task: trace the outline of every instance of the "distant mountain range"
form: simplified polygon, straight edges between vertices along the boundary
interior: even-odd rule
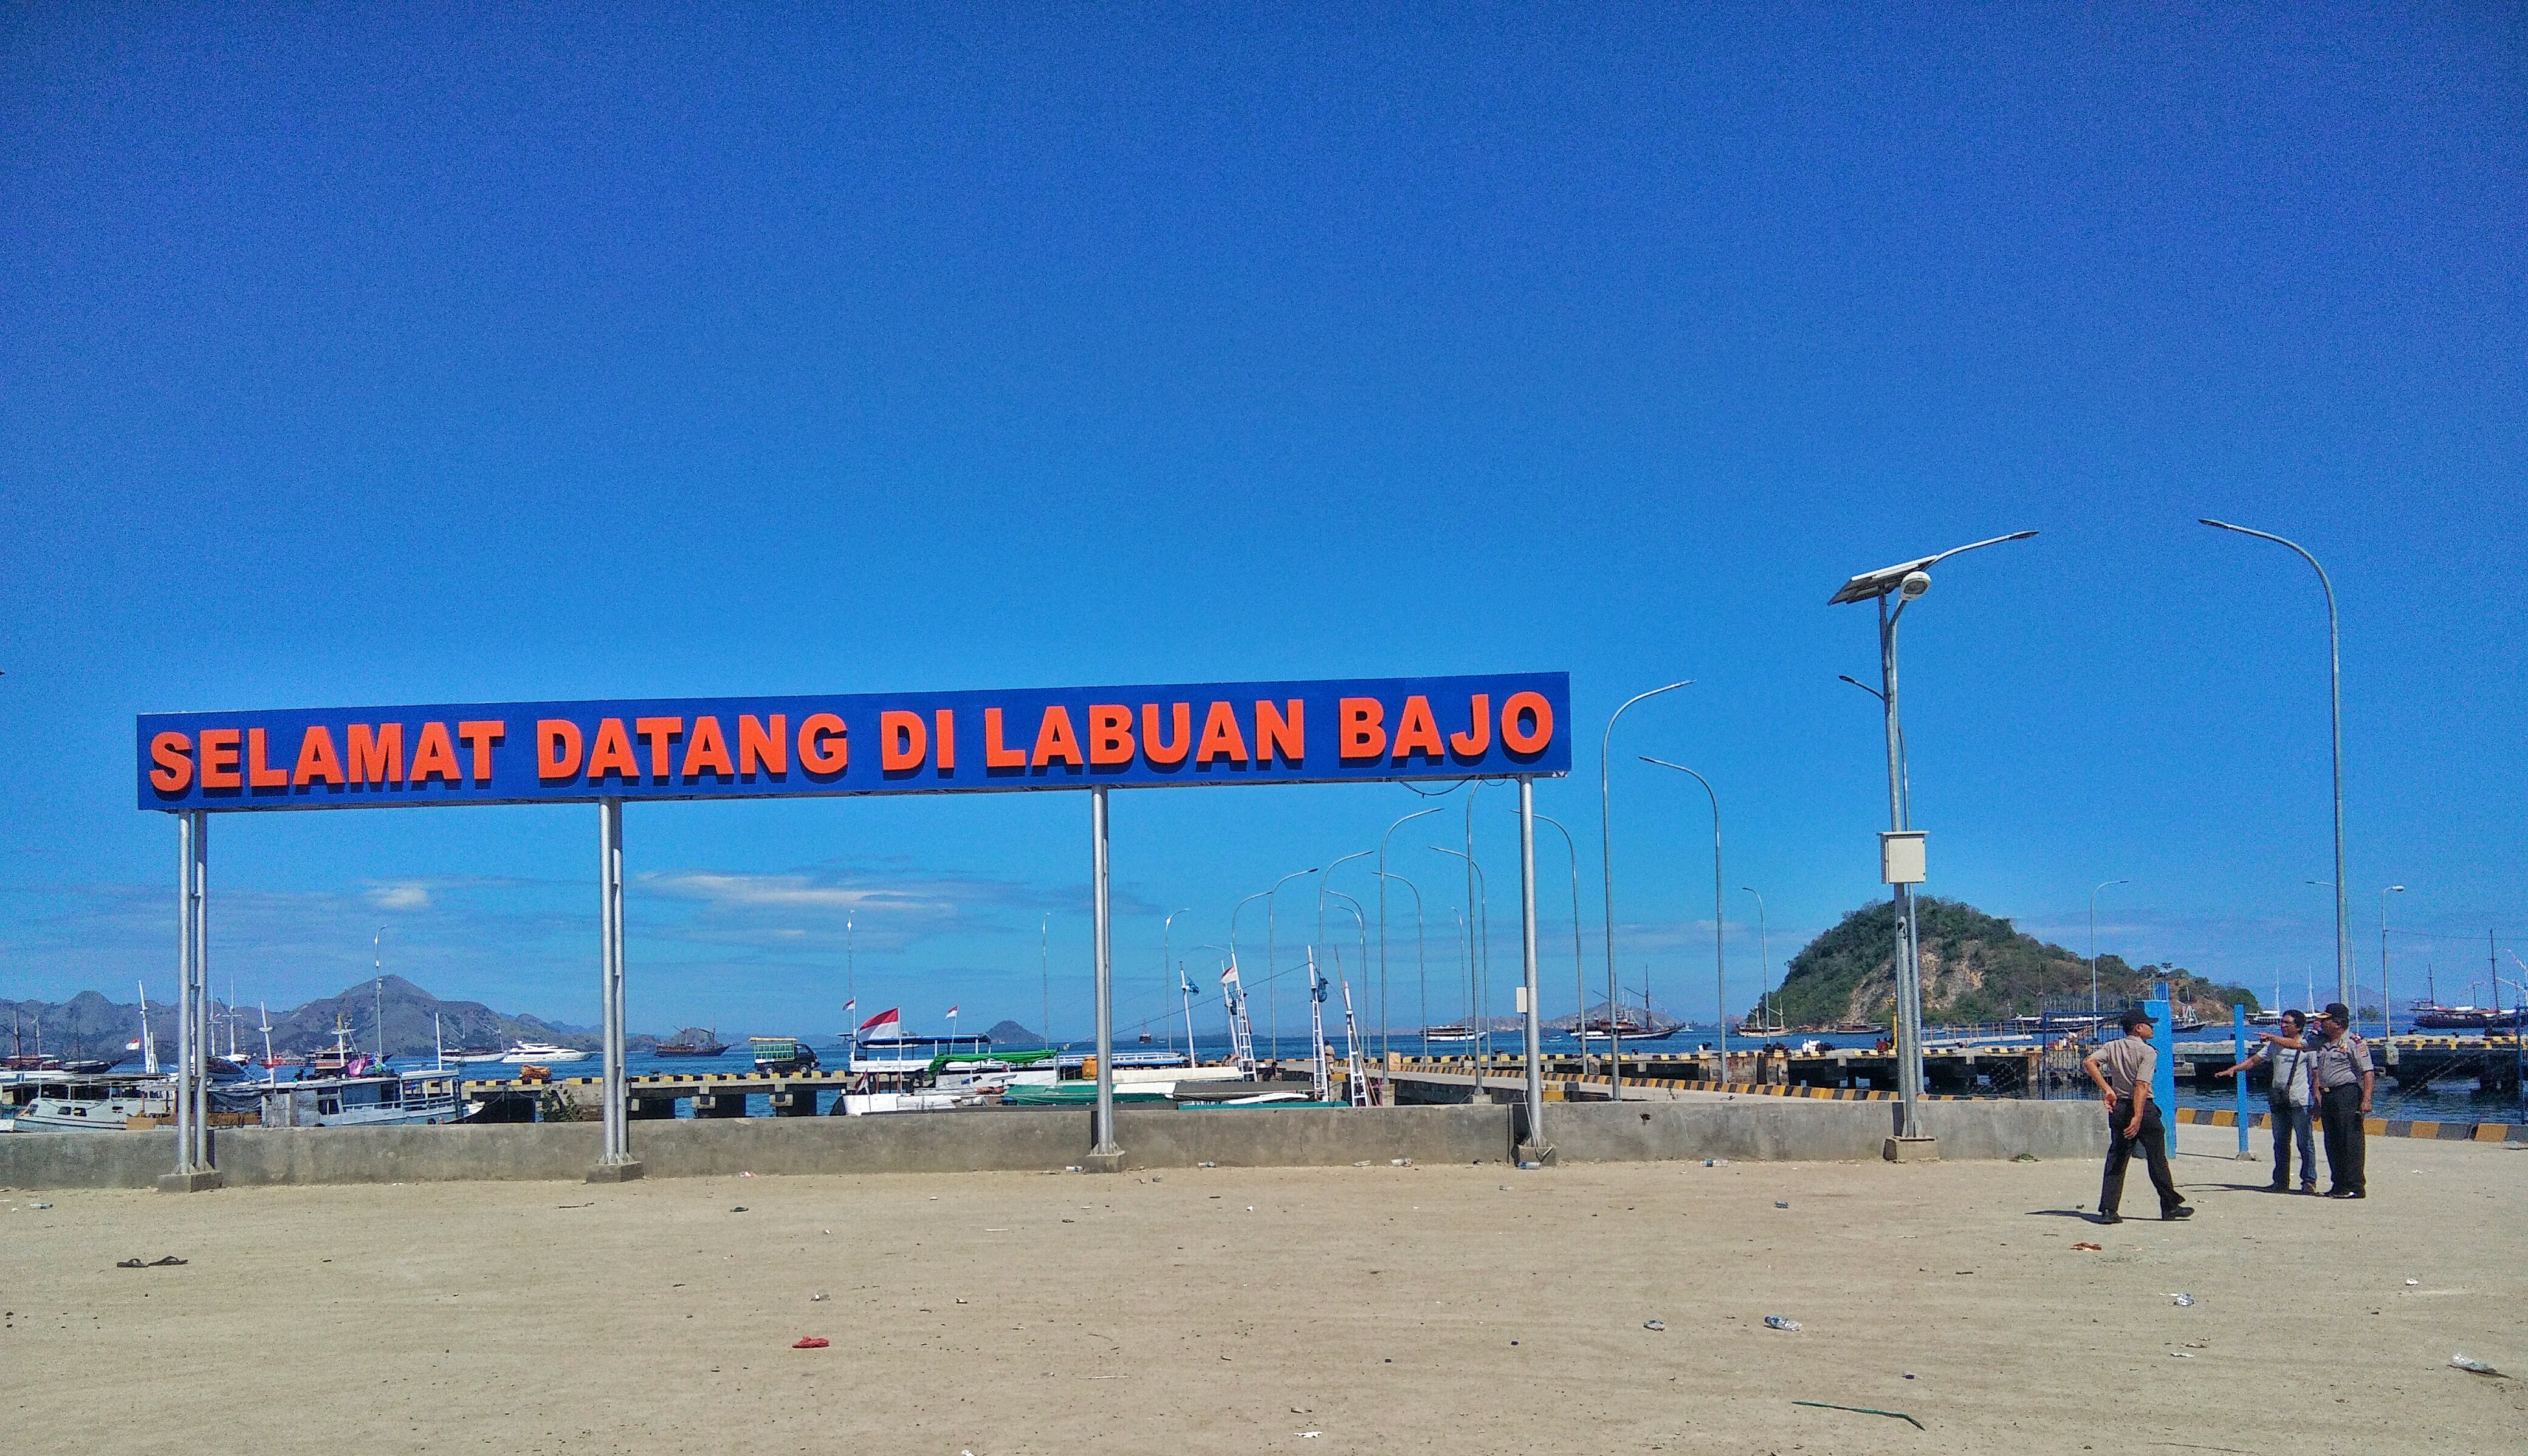
[[[473,1001],[444,1001],[399,976],[387,976],[381,984],[364,978],[337,995],[272,1014],[271,1045],[277,1054],[299,1053],[333,1045],[339,1023],[354,1047],[376,1049],[382,1011],[385,1045],[390,1056],[426,1057],[433,1053],[435,1034],[448,1047],[504,1047],[524,1039],[593,1050],[602,1047],[597,1029],[546,1020],[530,1014],[504,1014]],[[142,1018],[140,1004],[120,1004],[90,989],[64,1003],[0,1001],[0,1032],[13,1035],[13,1046],[68,1057],[115,1058],[139,1037]],[[233,1024],[238,1053],[260,1057],[264,1046],[261,1013],[254,1008],[234,1009],[215,1002],[213,1051],[226,1052]],[[173,1058],[176,1042],[176,1008],[153,998],[147,1004],[147,1021],[162,1060]],[[626,1034],[628,1050],[647,1050],[660,1038],[645,1034]]]

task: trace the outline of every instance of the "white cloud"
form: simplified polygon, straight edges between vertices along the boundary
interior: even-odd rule
[[[365,898],[370,905],[378,909],[392,910],[418,910],[430,908],[431,900],[428,888],[420,883],[406,882],[374,886],[366,891]]]

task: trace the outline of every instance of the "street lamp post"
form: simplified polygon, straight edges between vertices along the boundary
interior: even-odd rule
[[[1487,1047],[1483,1025],[1485,1009],[1481,999],[1482,981],[1480,941],[1488,940],[1488,913],[1481,909],[1471,908],[1465,922],[1464,938],[1468,962],[1469,1025],[1475,1032],[1474,1044],[1478,1069],[1477,1088],[1482,1088],[1480,1068]],[[1477,908],[1488,905],[1488,886],[1480,866],[1469,854],[1433,845],[1434,852],[1461,858],[1469,865],[1469,893]]]
[[[1575,844],[1567,828],[1549,815],[1535,814],[1536,819],[1556,829],[1565,840],[1571,874],[1572,921],[1575,962],[1575,1017],[1574,1036],[1580,1045],[1585,1070],[1587,1056],[1585,1033],[1585,989],[1582,939],[1580,919],[1578,869]]]
[[[1267,902],[1268,943],[1265,981],[1268,997],[1268,1027],[1272,1040],[1273,1060],[1279,1064],[1278,1008],[1276,992],[1277,972],[1274,962],[1276,953],[1275,920],[1279,889],[1290,880],[1316,872],[1316,867],[1310,867],[1285,876],[1263,895]]]
[[[1608,992],[1609,1098],[1616,1103],[1621,1101],[1620,1043],[1616,1014],[1620,1001],[1615,963],[1608,759],[1611,732],[1616,722],[1629,707],[1647,699],[1691,685],[1693,680],[1682,680],[1641,693],[1623,702],[1611,713],[1602,734],[1601,770],[1602,807],[1602,873],[1604,889],[1605,944]],[[1585,1003],[1580,1012],[1580,1034],[1584,1055],[1586,1049]]]
[[[2383,1036],[2393,1037],[2393,1001],[2390,995],[2390,964],[2388,943],[2387,896],[2392,893],[2402,893],[2406,888],[2402,885],[2390,885],[2381,889],[2381,945]]]
[[[2026,531],[1986,540],[1853,577],[1830,598],[1829,605],[1874,600],[1879,615],[1884,724],[1891,830],[1910,831],[1910,790],[1899,704],[1898,670],[1898,625],[1905,607],[1928,591],[1930,568],[1951,557],[1985,546],[2033,537],[2037,532]],[[1922,1094],[1919,944],[1911,881],[1895,881],[1891,887],[1897,915],[1896,997],[1897,1046],[1901,1137],[1910,1141],[1921,1137],[1918,1103]],[[1886,599],[1892,595],[1900,598],[1892,611]]]
[[[1429,1057],[1427,964],[1424,953],[1424,911],[1417,886],[1405,877],[1381,868],[1376,872],[1380,875],[1382,902],[1386,880],[1393,879],[1402,884],[1413,894],[1416,919],[1417,972],[1420,994],[1422,1058],[1427,1061]],[[1384,953],[1382,945],[1382,983],[1385,977]],[[1382,1015],[1384,1015],[1384,1002],[1382,998]],[[1382,1054],[1388,1050],[1383,1043]]]
[[[1316,910],[1315,944],[1321,949],[1325,947],[1324,915],[1328,881],[1334,869],[1353,858],[1367,858],[1376,853],[1373,849],[1343,856],[1332,860],[1318,872],[1320,882],[1317,896]],[[1362,974],[1366,975],[1366,967],[1359,967]]]
[[[1173,919],[1182,914],[1191,912],[1189,907],[1170,913],[1163,921],[1163,975],[1173,974],[1180,990],[1183,986],[1184,978],[1181,967],[1177,966],[1172,954],[1172,941],[1171,936]],[[1188,1036],[1188,1066],[1193,1066],[1189,1011],[1187,1014]],[[1163,984],[1163,998],[1167,989]]]
[[[1719,1070],[1716,1079],[1725,1084],[1728,1080],[1728,1026],[1726,1018],[1725,973],[1723,963],[1725,903],[1721,849],[1721,822],[1715,790],[1702,774],[1683,765],[1645,755],[1639,755],[1644,762],[1666,767],[1689,775],[1705,788],[1712,809],[1714,842],[1715,1001],[1718,1033]],[[1646,1030],[1650,1014],[1646,1004]]]
[[[1386,938],[1386,882],[1390,876],[1386,868],[1387,842],[1396,829],[1415,818],[1441,811],[1438,806],[1402,817],[1391,824],[1381,837],[1378,851],[1379,900],[1378,908],[1379,929],[1381,1037],[1382,1058],[1389,1052],[1387,992],[1388,964]],[[1417,922],[1417,957],[1419,953],[1421,927],[1421,909],[1418,888],[1415,892]],[[1424,996],[1424,1026],[1427,1033],[1427,984]],[[1427,1057],[1427,1034],[1423,1053]]]
[[[2131,883],[2125,879],[2114,879],[2102,882],[2093,889],[2089,905],[2090,968],[2092,981],[2091,1019],[2090,1033],[2094,1039],[2099,1031],[2100,996],[2097,962],[2098,959],[2096,921],[2097,895],[2105,888]]]
[[[2354,1003],[2348,934],[2348,895],[2344,872],[2340,631],[2336,599],[2328,574],[2314,555],[2293,542],[2272,534],[2209,518],[2197,518],[2200,524],[2278,544],[2297,553],[2318,575],[2325,597],[2329,618],[2334,827],[2337,961],[2339,980],[2338,998],[2349,1008]]]
[[[1774,1034],[1775,1028],[1766,1023],[1779,1020],[1777,1010],[1770,1017],[1766,1014],[1770,1000],[1770,988],[1768,939],[1764,902],[1760,892],[1751,887],[1742,887],[1742,892],[1757,898],[1760,914],[1760,980],[1759,1032],[1768,1037]]]

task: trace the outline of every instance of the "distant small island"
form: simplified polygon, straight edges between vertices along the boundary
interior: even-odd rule
[[[1927,1024],[1976,1023],[2039,1014],[2072,998],[2085,1006],[2091,983],[2087,959],[2019,931],[2008,918],[1993,916],[1962,902],[1918,896],[1922,1012]],[[1791,1027],[1861,1023],[1893,1024],[1896,922],[1893,902],[1881,899],[1852,912],[1793,957],[1764,1015]],[[2119,1007],[2167,983],[2179,1007],[2206,1019],[2227,1020],[2234,1005],[2257,1014],[2262,1008],[2249,988],[2212,983],[2174,963],[2136,967],[2111,953],[2096,960],[2098,991],[2102,1006]]]

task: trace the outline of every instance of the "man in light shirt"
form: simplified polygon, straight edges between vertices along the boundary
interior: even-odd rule
[[[2164,1123],[2150,1094],[2157,1054],[2151,1043],[2153,1024],[2148,1013],[2137,1007],[2127,1011],[2120,1020],[2126,1036],[2105,1044],[2084,1059],[2083,1066],[2099,1089],[2107,1105],[2112,1141],[2105,1165],[2097,1222],[2121,1223],[2119,1212],[2127,1167],[2137,1146],[2142,1153],[2166,1222],[2189,1218],[2194,1212],[2177,1191],[2168,1160]]]
[[[2295,1010],[2283,1013],[2284,1033],[2262,1035],[2258,1052],[2234,1066],[2215,1073],[2216,1077],[2242,1076],[2259,1064],[2270,1063],[2273,1069],[2268,1097],[2273,1137],[2274,1173],[2268,1189],[2279,1194],[2290,1190],[2291,1148],[2295,1139],[2299,1157],[2301,1193],[2314,1195],[2317,1191],[2312,1121],[2315,1060],[2305,1041],[2305,1015]]]

